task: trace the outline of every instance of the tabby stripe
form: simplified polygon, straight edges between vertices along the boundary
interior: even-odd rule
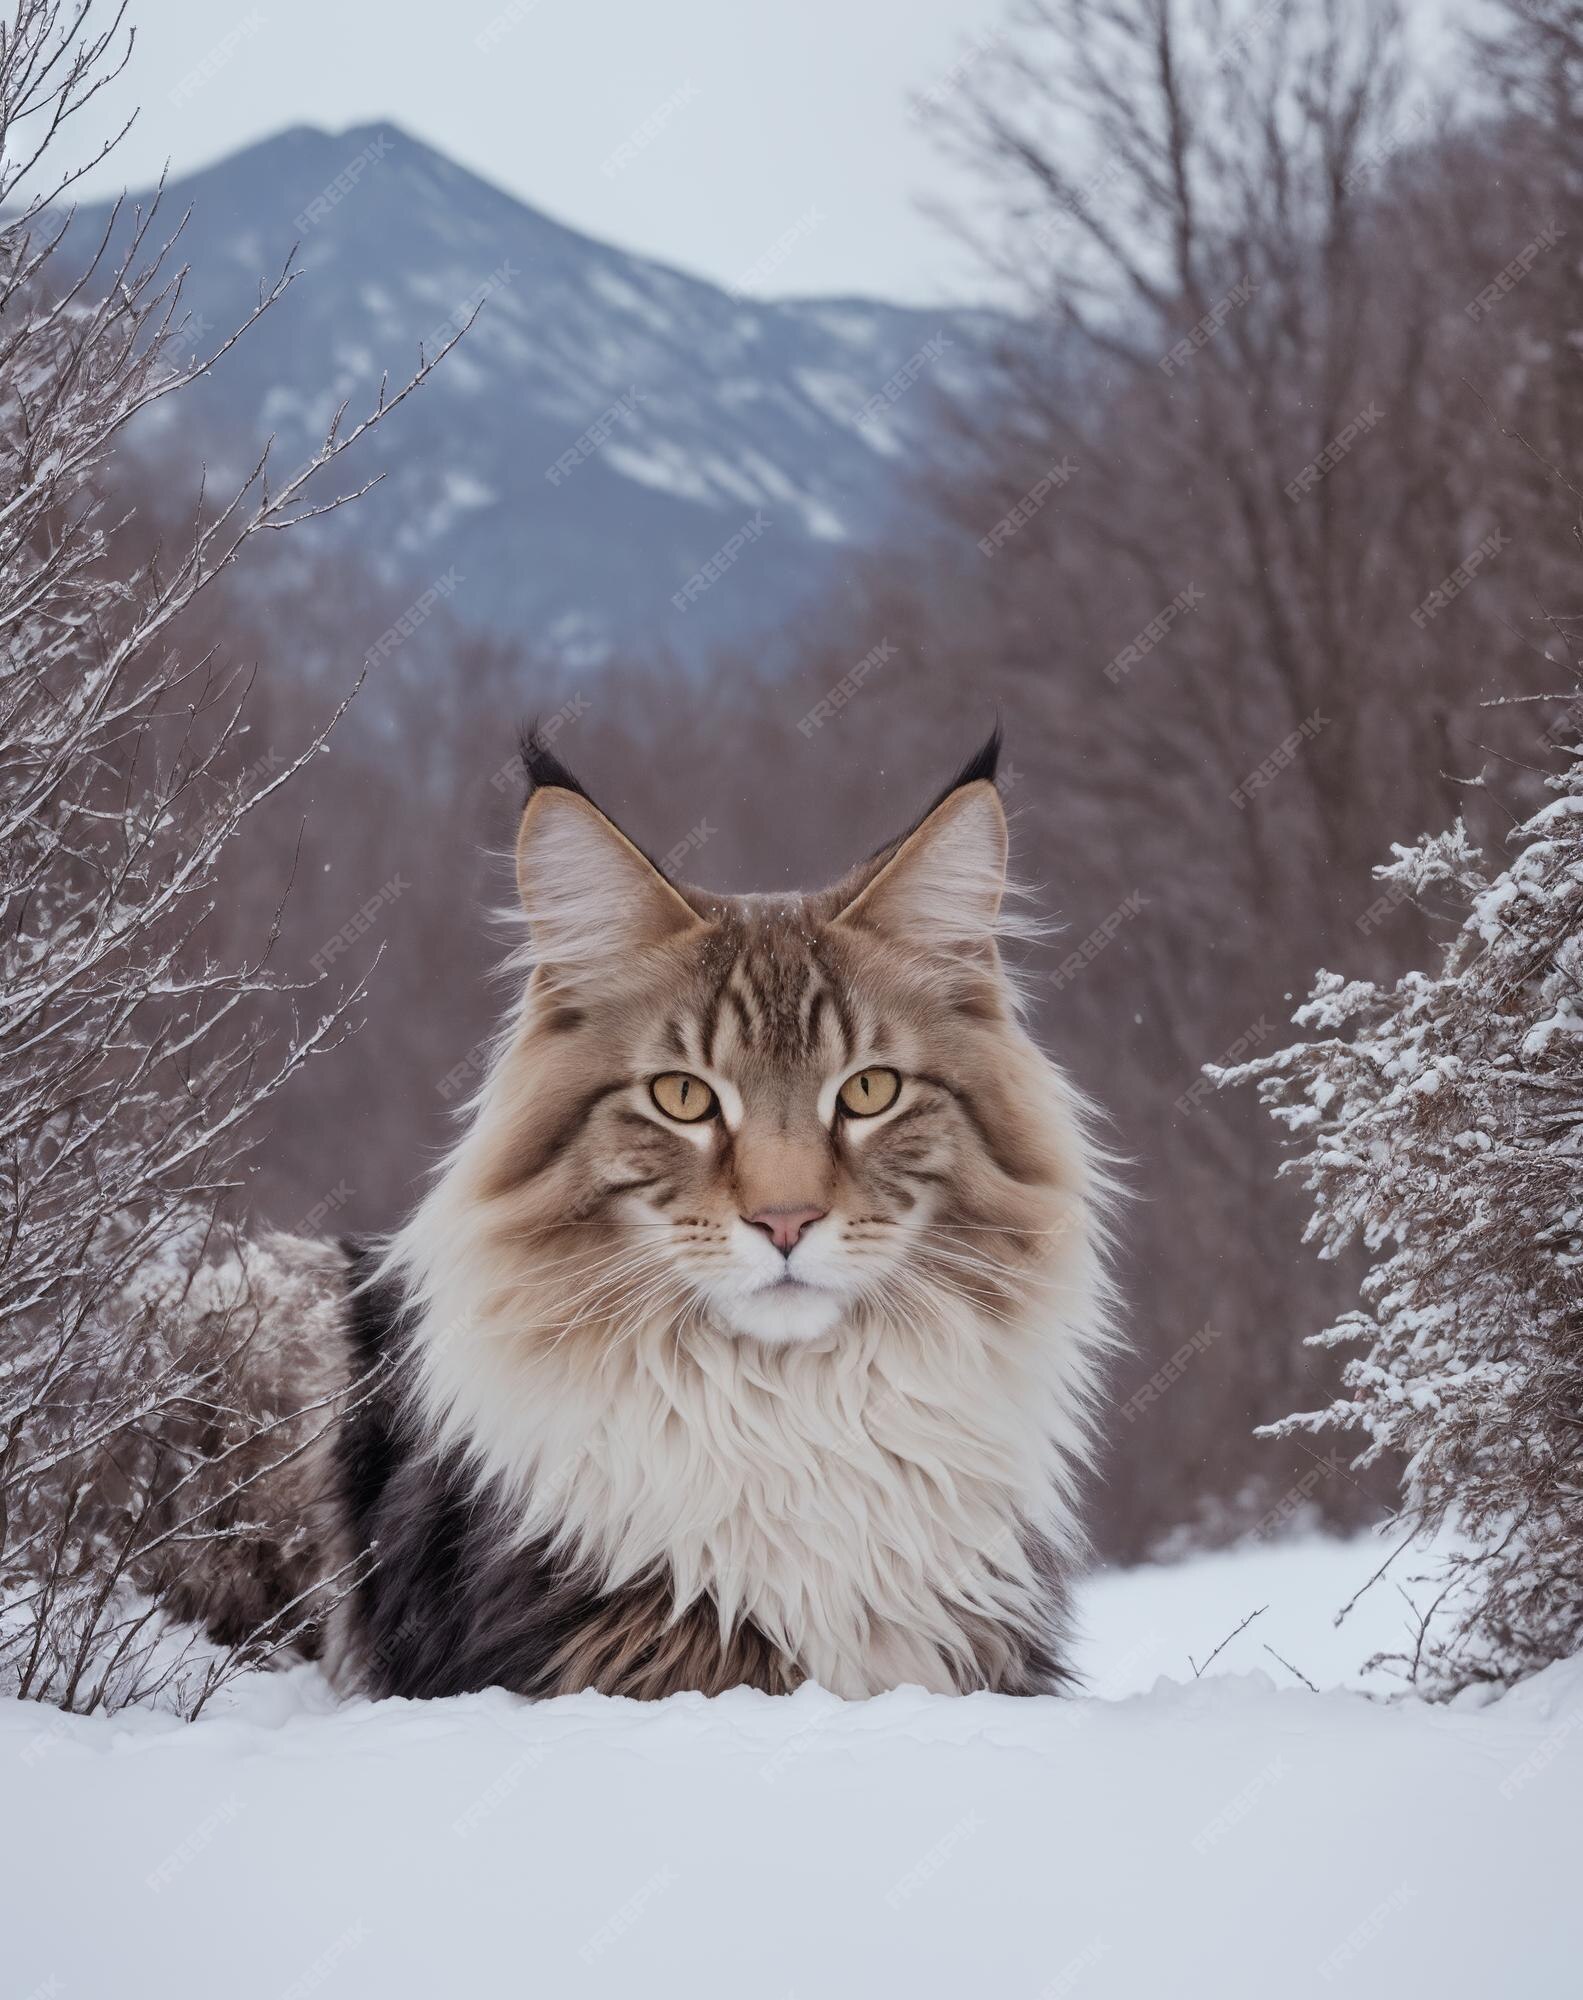
[[[838,985],[829,991],[843,1037],[842,1066],[851,1061],[857,1045],[857,1038],[854,1019],[844,995]]]
[[[1020,1185],[1037,1185],[1043,1183],[1044,1175],[1016,1165],[1004,1156],[970,1098],[946,1080],[920,1071],[917,1079],[936,1088],[956,1103],[969,1123],[985,1152],[1000,1172]]]
[[[715,1046],[726,987],[730,974],[728,968],[711,993],[705,1005],[699,1029],[701,1049],[706,1067],[713,1067],[715,1062]]]
[[[727,990],[726,997],[732,1004],[738,1016],[743,1038],[749,1044],[756,1042],[756,1023],[745,999],[733,983]]]
[[[757,1009],[760,1021],[767,1023],[774,1019],[777,1011],[771,992],[760,980],[756,974],[752,959],[745,954],[738,965],[744,983]]]
[[[625,1091],[628,1087],[626,1079],[601,1086],[585,1094],[567,1115],[544,1138],[536,1152],[507,1179],[502,1181],[497,1191],[501,1192],[535,1178],[553,1162],[597,1106],[607,1098]]]
[[[802,1048],[805,1055],[811,1055],[818,1047],[819,1031],[828,1002],[827,991],[821,986],[814,988],[807,1012],[802,1024],[801,1037]]]

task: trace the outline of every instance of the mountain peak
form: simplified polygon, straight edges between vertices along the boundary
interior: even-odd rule
[[[315,447],[339,402],[357,411],[466,325],[465,337],[374,446],[386,484],[324,528],[385,581],[411,595],[453,568],[468,580],[449,605],[460,620],[526,637],[543,651],[592,665],[612,653],[666,652],[683,660],[785,625],[799,604],[826,588],[842,559],[917,520],[910,473],[935,446],[935,393],[983,394],[982,313],[921,312],[870,301],[751,301],[563,226],[485,180],[391,120],[288,127],[170,185],[166,200],[191,213],[183,244],[189,306],[212,328],[239,324],[293,249],[303,278],[223,360],[192,405],[211,435],[152,434],[166,472],[195,450],[232,470],[271,434],[283,462],[300,463]]]

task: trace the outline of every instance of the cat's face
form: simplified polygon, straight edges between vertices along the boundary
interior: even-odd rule
[[[1036,1260],[1062,1174],[1042,1113],[1042,1062],[1019,1028],[993,940],[1007,851],[1004,818],[992,784],[980,779],[954,789],[911,836],[838,887],[816,896],[716,898],[672,888],[588,800],[563,785],[543,785],[524,812],[517,867],[537,960],[519,1037],[501,1072],[514,1142],[499,1162],[493,1190],[538,1250],[557,1331],[610,1339],[657,1312],[775,1346],[826,1341],[876,1315],[915,1319],[952,1296],[994,1313],[1013,1274]]]

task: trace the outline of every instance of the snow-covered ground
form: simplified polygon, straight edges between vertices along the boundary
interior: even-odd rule
[[[1553,1669],[1495,1703],[1371,1699],[1354,1690],[1362,1656],[1405,1637],[1406,1609],[1387,1576],[1335,1632],[1330,1621],[1390,1547],[1313,1541],[1095,1578],[1085,1596],[1091,1698],[1068,1702],[896,1695],[849,1705],[812,1688],[780,1701],[747,1692],[642,1705],[586,1696],[530,1707],[496,1692],[447,1702],[334,1705],[312,1669],[256,1677],[191,1727],[148,1712],[87,1721],[0,1703],[0,1993],[23,2000],[500,1995],[799,1996],[986,1996],[986,2000],[1343,1995],[1522,1995],[1574,1991],[1583,1950],[1583,1900],[1576,1892],[1577,1795],[1583,1767],[1583,1660]],[[1197,1681],[1189,1666],[1265,1605]],[[1265,1645],[1324,1690],[1309,1692]]]

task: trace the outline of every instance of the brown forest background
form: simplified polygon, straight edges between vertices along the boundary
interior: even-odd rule
[[[506,995],[492,976],[518,786],[512,758],[519,721],[550,718],[558,749],[634,837],[688,878],[723,890],[820,882],[901,824],[1001,716],[1017,868],[1065,929],[1029,958],[1037,1035],[1103,1106],[1135,1196],[1122,1231],[1131,1349],[1114,1371],[1116,1414],[1095,1525],[1113,1558],[1274,1525],[1305,1509],[1337,1524],[1377,1513],[1386,1489],[1253,1426],[1328,1399],[1329,1366],[1300,1345],[1357,1283],[1302,1246],[1302,1198],[1274,1181],[1279,1145],[1247,1092],[1223,1099],[1199,1084],[1201,1065],[1279,1042],[1317,967],[1378,976],[1424,961],[1429,938],[1413,909],[1382,910],[1371,866],[1461,812],[1489,845],[1536,799],[1552,710],[1480,704],[1554,688],[1555,641],[1577,604],[1583,129],[1583,8],[1513,2],[1457,60],[1485,81],[1483,105],[1437,103],[1389,6],[1325,1],[1292,10],[1133,0],[1024,6],[938,110],[942,141],[972,161],[976,199],[951,218],[1021,292],[994,407],[942,410],[929,539],[856,564],[792,635],[796,666],[769,678],[752,657],[721,657],[702,673],[637,659],[578,673],[466,630],[442,606],[381,656],[325,752],[271,803],[218,887],[211,943],[245,949],[284,894],[275,970],[323,985],[294,999],[312,1013],[362,977],[361,1026],[277,1097],[243,1199],[275,1224],[324,1232],[390,1228],[446,1142]],[[289,558],[193,608],[180,643],[256,666],[246,745],[257,770],[287,760],[345,692],[406,602],[293,541]],[[178,511],[128,474],[145,535],[177,532]],[[753,591],[753,550],[718,587]],[[400,451],[399,413],[377,449]]]

